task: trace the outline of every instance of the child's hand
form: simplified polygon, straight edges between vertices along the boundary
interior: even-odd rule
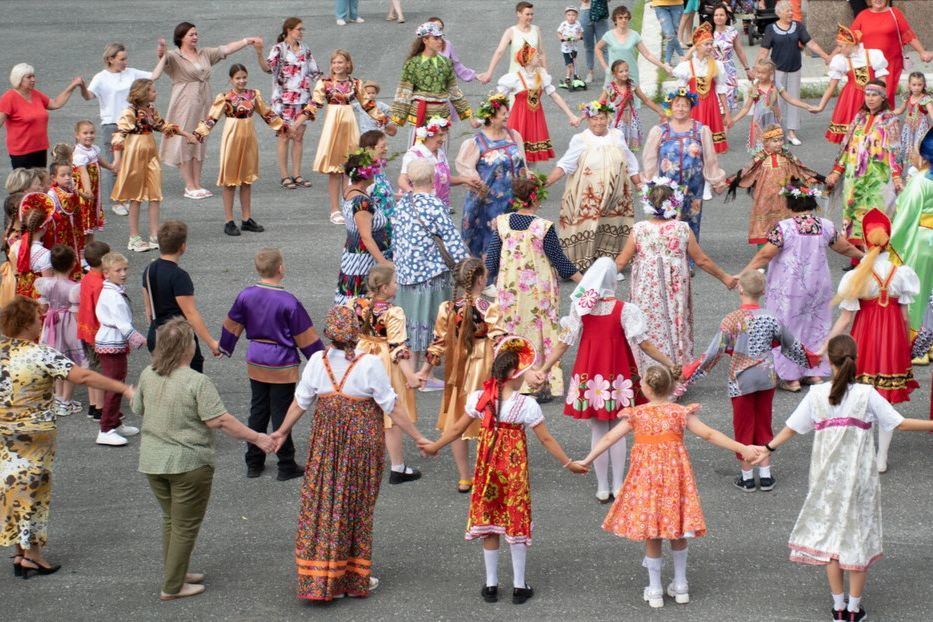
[[[419,449],[423,455],[427,457],[431,457],[436,456],[439,450],[435,443],[425,438],[423,438],[418,440],[416,444],[418,445]]]
[[[385,133],[389,136],[394,136],[397,134],[398,128],[394,123],[389,123],[383,128]]]
[[[756,460],[761,460],[764,458],[760,458],[760,454],[759,449],[764,449],[756,446],[747,445],[743,445],[741,453],[743,460],[753,464],[757,464]]]
[[[138,332],[134,331],[130,336],[128,340],[128,345],[133,349],[138,349],[145,345],[147,341],[143,335]]]
[[[728,290],[732,290],[736,288],[738,284],[738,278],[735,276],[728,276],[724,282]]]
[[[531,388],[538,389],[543,385],[546,380],[546,374],[540,369],[531,369],[526,374],[526,381]]]
[[[410,375],[406,374],[406,386],[411,389],[417,389],[421,387],[424,383],[422,379],[418,375],[414,373]]]
[[[571,116],[570,119],[569,123],[572,127],[576,128],[580,126],[581,120],[579,116]]]
[[[772,453],[762,446],[747,446],[747,449],[754,451],[752,459],[747,457],[743,451],[743,458],[754,466],[758,465],[766,459]]]
[[[589,468],[578,461],[571,461],[566,467],[570,472],[577,474],[585,474],[589,472]]]
[[[123,393],[123,397],[130,401],[132,400],[135,394],[136,390],[133,385],[129,385]]]

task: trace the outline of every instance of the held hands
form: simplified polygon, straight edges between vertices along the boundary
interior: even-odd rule
[[[215,358],[221,356],[222,353],[219,347],[219,342],[213,339],[207,344],[212,354]]]
[[[393,123],[388,123],[382,130],[389,136],[395,136],[398,131],[398,126]]]
[[[572,461],[564,467],[575,474],[585,474],[589,472],[589,468],[580,461]]]
[[[138,332],[134,331],[130,336],[128,340],[128,345],[133,349],[138,349],[147,343],[147,339],[143,335]]]
[[[472,117],[469,122],[472,127],[472,128],[477,129],[481,128],[483,126],[483,122],[475,117]]]
[[[278,452],[286,440],[288,435],[287,432],[283,432],[281,428],[266,437],[272,442],[271,450],[262,449],[268,453]],[[259,436],[267,436],[262,434]],[[258,446],[258,443],[253,443]]]
[[[899,177],[894,177],[893,182],[894,188],[896,193],[900,193],[903,190],[904,186],[903,180]]]
[[[135,394],[135,387],[132,385],[128,385],[126,389],[123,393],[123,395],[126,399],[131,401]]]
[[[74,77],[71,81],[68,86],[68,90],[73,90],[76,88],[84,86],[85,84],[83,77],[77,76],[79,77]]]
[[[439,450],[435,443],[426,438],[423,437],[415,442],[424,457],[435,457]]]
[[[487,84],[491,80],[491,76],[489,72],[484,72],[476,75],[476,77],[479,82],[483,84]]]
[[[406,386],[411,389],[418,389],[423,387],[425,383],[425,379],[415,373],[406,376]]]
[[[581,122],[581,118],[578,116],[570,116],[569,121],[570,126],[574,127],[575,128],[579,127],[579,126]]]
[[[258,433],[256,438],[252,443],[268,454],[278,450],[277,443],[271,436],[262,433]]]
[[[545,372],[539,368],[528,370],[525,376],[526,381],[530,387],[537,390],[546,382],[547,376]]]
[[[929,51],[927,51],[920,54],[920,57],[923,63],[930,63],[933,59],[933,52]]]
[[[754,453],[750,454],[754,457],[749,457],[744,450],[742,453],[743,459],[755,466],[760,464],[772,453],[762,446],[746,446],[746,449],[750,450]]]
[[[828,190],[832,190],[838,182],[839,178],[839,173],[833,172],[826,176],[825,182],[824,184]]]
[[[723,282],[727,289],[732,290],[736,288],[739,280],[737,276],[731,275],[727,275]]]

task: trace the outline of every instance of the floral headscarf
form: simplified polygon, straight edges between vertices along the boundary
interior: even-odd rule
[[[614,259],[607,257],[602,257],[597,259],[585,273],[579,283],[570,296],[570,314],[560,319],[562,329],[560,339],[566,342],[575,341],[577,335],[582,327],[582,320],[583,316],[590,314],[601,298],[615,297],[618,271]]]
[[[355,347],[359,339],[360,329],[358,318],[354,310],[345,306],[335,306],[328,313],[325,320],[324,335],[331,341],[343,346],[348,360],[353,360]]]

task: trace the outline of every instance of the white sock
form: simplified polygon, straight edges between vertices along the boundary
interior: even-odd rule
[[[764,478],[771,478],[771,470],[770,466],[759,466],[759,477]]]
[[[834,610],[840,611],[846,608],[845,597],[846,596],[842,593],[838,594],[832,594]]]
[[[625,474],[627,450],[627,445],[625,437],[623,437],[609,448],[608,452],[612,468],[612,489],[613,494],[617,494],[623,483]],[[616,419],[608,424],[610,428],[615,427],[619,420]]]
[[[741,473],[743,480],[747,480],[746,481],[755,479],[754,478],[754,469],[746,471],[741,469]]]
[[[391,467],[391,471],[394,472],[410,474],[413,473],[412,468],[407,467],[405,463],[397,465],[393,464]]]
[[[889,431],[884,431],[879,428],[878,437],[878,442],[877,459],[879,464],[887,464],[888,452],[893,436],[893,430]]]
[[[662,558],[651,558],[646,556],[643,561],[643,566],[648,569],[649,579],[649,588],[653,591],[662,591],[661,576],[661,571],[663,563]]]
[[[687,565],[688,549],[680,550],[672,550],[674,567],[674,584],[679,587],[688,585],[686,573]]]
[[[513,574],[513,588],[526,588],[525,575],[525,570],[527,550],[527,545],[523,543],[510,544]]]
[[[489,550],[484,548],[484,560],[486,575],[486,587],[494,587],[498,585],[498,576],[497,571],[499,551],[498,549]]]
[[[858,612],[860,608],[861,597],[854,597],[850,593],[848,603],[848,611],[853,612]]]
[[[597,477],[598,485],[597,492],[610,491],[608,478],[609,456],[606,452],[597,457],[593,462],[594,471]],[[608,433],[609,427],[608,422],[594,419],[590,419],[589,424],[591,428],[591,450]]]

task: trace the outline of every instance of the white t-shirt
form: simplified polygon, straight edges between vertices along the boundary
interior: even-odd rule
[[[852,384],[839,405],[832,405],[828,403],[828,397],[831,386],[830,382],[812,387],[786,422],[785,425],[799,434],[805,434],[813,431],[818,411],[815,407],[815,400],[827,400],[826,406],[831,414],[831,418],[845,418],[853,400],[857,399],[860,393],[867,392],[868,396],[866,411],[866,420],[875,423],[884,431],[891,431],[898,427],[904,419],[872,386],[863,384]]]
[[[94,76],[87,88],[96,96],[99,102],[101,124],[115,124],[123,110],[128,107],[127,97],[132,83],[137,79],[151,79],[152,73],[128,67],[122,72],[101,71]]]
[[[516,424],[522,424],[529,428],[533,428],[544,421],[543,413],[539,405],[533,398],[515,392],[502,403],[499,409],[498,418],[500,422]],[[483,391],[473,391],[468,397],[465,406],[465,411],[470,417],[480,419],[484,417],[485,413],[476,410],[478,401]]]
[[[557,31],[561,38],[561,52],[568,54],[576,50],[577,42],[583,38],[584,31],[582,26],[579,21],[572,24],[564,20],[559,26]],[[565,39],[571,39],[569,42]]]
[[[358,360],[345,381],[342,392],[350,397],[373,398],[385,413],[391,412],[394,408],[397,396],[392,387],[384,366],[378,357],[357,351]],[[323,362],[324,352],[316,352],[309,360],[295,389],[295,401],[305,410],[311,409],[319,395],[333,393],[336,389],[328,374]],[[328,358],[335,380],[339,384],[343,378],[350,364],[342,350],[329,349]]]

